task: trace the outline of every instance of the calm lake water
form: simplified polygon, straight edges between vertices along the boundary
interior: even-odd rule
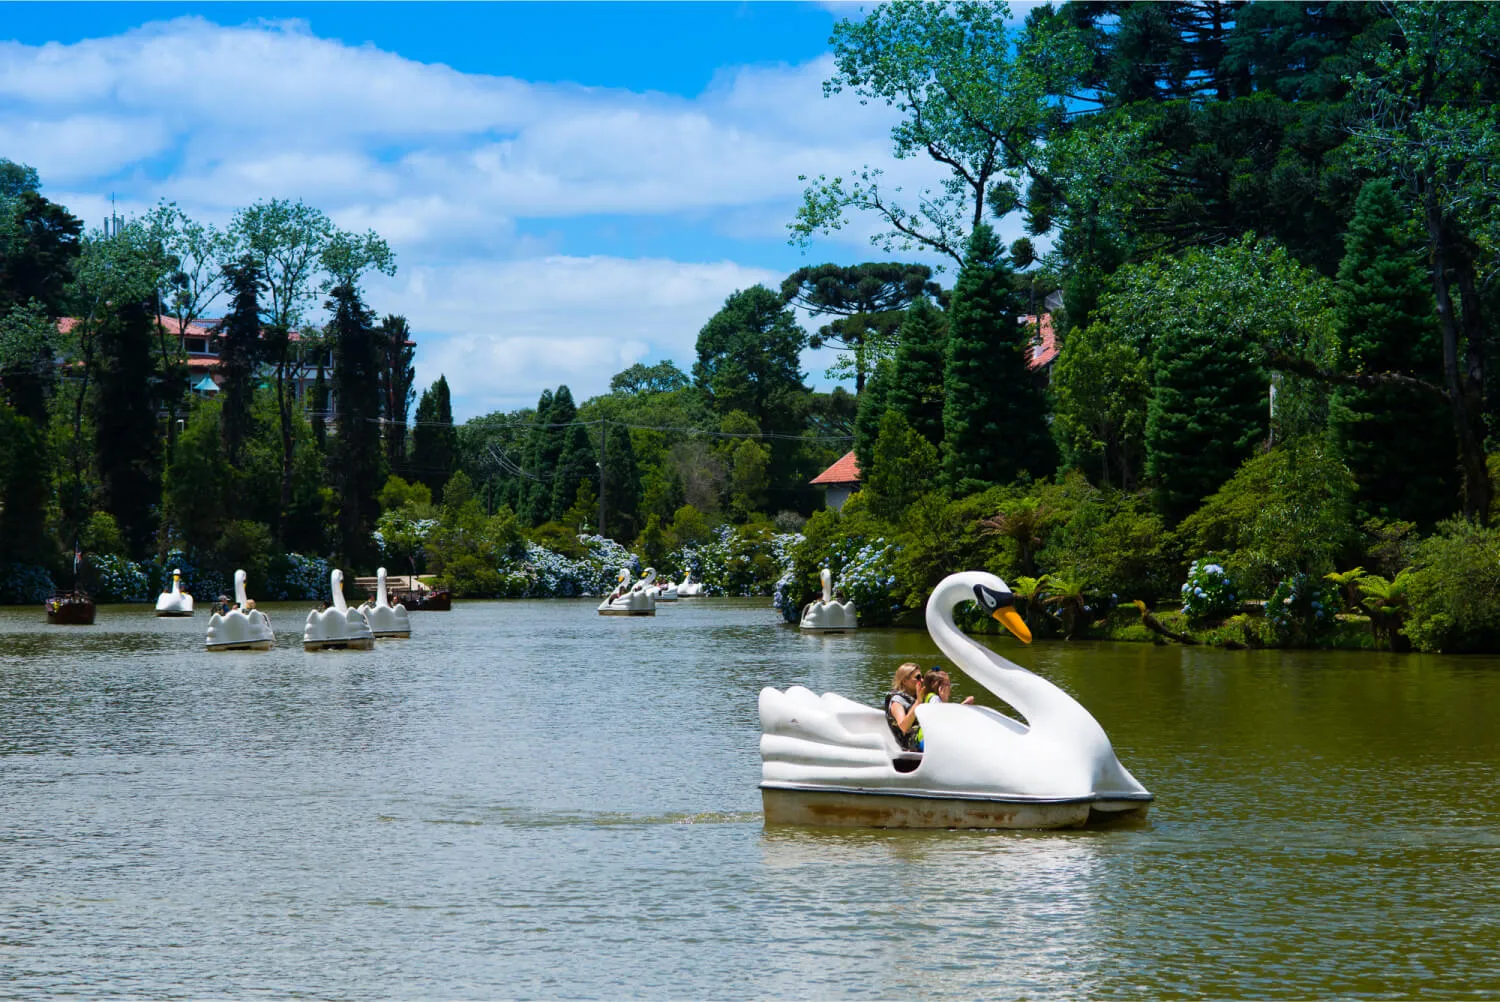
[[[1236,652],[1129,645],[994,643],[1076,695],[1105,726],[1123,763],[1158,796],[1148,824],[1132,829],[1047,833],[766,830],[759,815],[758,689],[795,682],[875,702],[901,660],[936,658],[925,633],[880,631],[817,638],[783,628],[764,601],[694,600],[663,608],[655,619],[596,617],[592,602],[460,603],[451,614],[413,614],[414,639],[363,652],[304,654],[299,642],[306,605],[269,606],[281,645],[269,653],[205,654],[206,618],[156,620],[146,607],[103,607],[94,628],[46,627],[41,609],[0,609],[0,995],[419,997],[816,997],[957,998],[1181,996],[1495,996],[1500,986],[1500,660],[1311,652]]]

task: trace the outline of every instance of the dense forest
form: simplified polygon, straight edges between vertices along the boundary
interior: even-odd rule
[[[835,26],[827,90],[895,108],[892,153],[931,161],[945,179],[928,192],[901,191],[872,166],[812,179],[788,230],[803,247],[857,219],[879,223],[878,261],[802,267],[778,287],[737,290],[702,326],[692,367],[638,364],[614,376],[608,393],[578,402],[566,385],[541,391],[536,407],[454,423],[444,378],[416,398],[407,321],[367,310],[359,282],[396,264],[379,235],[346,233],[302,202],[257,202],[221,233],[168,206],[92,233],[44,195],[34,170],[0,160],[0,595],[14,602],[69,576],[76,551],[107,597],[144,597],[178,563],[212,590],[238,565],[270,596],[312,594],[329,558],[364,574],[377,563],[436,574],[461,595],[541,595],[595,591],[623,560],[700,574],[719,593],[772,593],[786,613],[812,595],[818,567],[831,564],[867,624],[911,619],[941,575],[981,565],[1010,580],[1037,632],[1076,637],[1130,623],[1225,643],[1347,643],[1457,650],[1500,650],[1500,534],[1493,528],[1500,463],[1500,290],[1497,286],[1496,94],[1500,85],[1500,7],[1369,3],[1070,2],[1011,21],[1003,4],[893,2]],[[194,393],[175,331],[213,309],[220,391]],[[808,481],[852,447],[863,488],[835,513]],[[831,375],[854,389],[810,390],[803,350],[836,349]],[[1039,367],[1037,315],[1046,313],[1057,357]]]

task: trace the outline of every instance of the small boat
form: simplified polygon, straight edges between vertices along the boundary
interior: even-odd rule
[[[669,579],[664,583],[655,583],[656,573],[654,568],[647,567],[642,583],[651,582],[648,586],[652,591],[653,597],[657,602],[669,602],[678,600],[678,593],[675,585]]]
[[[95,603],[87,593],[81,590],[76,589],[67,591],[57,590],[45,602],[47,623],[57,625],[92,625],[95,621]]]
[[[374,648],[374,636],[366,619],[358,609],[350,609],[345,601],[342,590],[343,573],[340,569],[330,571],[330,585],[333,607],[310,612],[305,627],[303,640],[304,650],[311,651],[352,649],[367,650]]]
[[[447,589],[429,589],[412,578],[413,587],[403,591],[396,591],[391,598],[392,603],[403,607],[409,612],[444,612],[451,611],[451,592]]]
[[[655,616],[655,595],[647,588],[652,572],[648,570],[647,576],[632,588],[630,584],[630,574],[628,568],[622,568],[617,577],[617,588],[599,604],[597,611],[600,615],[623,616]]]
[[[692,580],[691,570],[686,570],[683,581],[676,586],[677,593],[680,598],[701,597],[703,593],[703,584]]]
[[[1030,643],[1030,632],[1014,609],[1014,597],[1003,581],[987,572],[968,572],[949,576],[936,587],[927,604],[926,624],[937,647],[972,679],[1016,709],[1026,723],[988,707],[947,703],[923,703],[915,711],[925,739],[922,752],[904,751],[895,740],[882,709],[863,705],[829,692],[820,697],[804,687],[762,689],[760,696],[763,807],[766,824],[927,828],[1061,828],[1145,816],[1153,797],[1119,762],[1103,729],[1086,709],[1056,685],[1007,660],[963,634],[955,625],[953,611],[966,601],[975,601],[1021,640]]]
[[[155,608],[155,615],[159,617],[192,617],[194,610],[194,601],[192,595],[181,592],[181,578],[180,571],[174,568],[172,572],[172,586],[170,590],[159,595]]]
[[[246,572],[240,568],[234,575],[236,608],[223,612],[216,611],[210,618],[204,648],[209,651],[270,650],[274,645],[274,631],[266,614],[255,608],[246,595]]]
[[[361,605],[357,611],[363,615],[376,639],[408,639],[410,635],[410,623],[407,610],[401,603],[391,605],[387,600],[387,572],[383,566],[377,570],[377,584],[374,599]]]
[[[821,570],[822,598],[808,603],[802,612],[799,627],[803,631],[832,633],[856,630],[858,625],[854,603],[836,601],[832,591],[832,573],[827,567]]]

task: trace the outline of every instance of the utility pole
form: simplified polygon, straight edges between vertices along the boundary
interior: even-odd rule
[[[601,431],[601,441],[599,467],[599,527],[598,531],[600,536],[606,536],[606,467],[605,458],[607,454],[607,437],[608,419],[601,419],[600,423]]]

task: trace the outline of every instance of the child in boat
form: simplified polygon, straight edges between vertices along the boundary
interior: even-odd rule
[[[921,751],[920,731],[916,724],[916,707],[924,697],[922,671],[916,663],[906,662],[897,668],[893,681],[893,689],[885,695],[884,706],[887,721],[899,746],[907,751]]]
[[[945,670],[935,667],[924,675],[922,688],[926,695],[922,702],[949,702],[952,688],[951,678]],[[974,701],[974,697],[970,696],[963,700],[962,705],[971,705]]]

